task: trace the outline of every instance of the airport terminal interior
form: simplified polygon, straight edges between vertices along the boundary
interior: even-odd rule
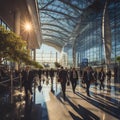
[[[120,39],[120,0],[0,0],[0,120],[120,120]]]

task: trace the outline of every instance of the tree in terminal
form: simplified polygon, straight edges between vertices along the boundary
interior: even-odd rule
[[[3,64],[1,63],[7,60],[10,61],[14,61],[18,62],[19,65],[22,61],[23,62],[26,64],[28,64],[28,63],[34,66],[41,67],[39,68],[43,67],[36,62],[32,61],[28,53],[30,52],[28,51],[30,50],[26,49],[26,43],[27,45],[26,41],[25,41],[19,36],[18,36],[14,33],[10,31],[5,30],[1,25],[0,28],[0,64]]]
[[[60,63],[56,62],[54,63],[56,68],[57,68],[61,67]]]

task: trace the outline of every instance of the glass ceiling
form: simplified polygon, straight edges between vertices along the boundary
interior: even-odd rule
[[[88,6],[94,2],[94,0],[38,0],[39,14],[40,14],[41,26],[42,37],[43,41],[45,44],[49,44],[57,48],[61,48],[67,44],[72,44],[72,37],[73,39],[75,29],[79,23],[80,19],[80,17],[82,13]]]

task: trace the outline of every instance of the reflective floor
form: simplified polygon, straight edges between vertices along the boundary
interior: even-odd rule
[[[67,86],[66,97],[67,97],[65,101],[63,100],[61,91],[61,87],[59,83],[57,83],[55,77],[54,80],[53,86],[51,86],[51,83],[45,82],[47,81],[42,82],[42,90],[38,89],[38,83],[36,83],[33,87],[34,94],[33,95],[26,98],[24,95],[24,91],[19,89],[15,90],[12,98],[7,94],[1,95],[0,100],[0,120],[120,120],[120,84],[112,82],[108,84],[106,82],[105,84],[105,88],[104,90],[100,90],[98,85],[96,89],[94,85],[91,85],[90,92],[91,97],[86,96],[86,91],[79,79],[75,95],[72,91],[71,86]],[[51,88],[53,88],[52,90],[51,92]]]

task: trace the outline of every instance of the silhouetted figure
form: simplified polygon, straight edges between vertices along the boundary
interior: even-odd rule
[[[94,78],[93,77],[93,71],[91,67],[87,67],[83,74],[83,79],[86,84],[86,91],[88,96],[90,96],[89,91],[90,86],[91,82]]]
[[[110,84],[112,74],[110,68],[109,68],[106,74],[107,76],[107,80]]]
[[[98,75],[98,79],[100,80],[100,90],[103,88],[104,91],[104,83],[105,77],[105,73],[102,67]]]
[[[51,90],[53,93],[53,81],[54,75],[54,71],[51,67],[51,71],[50,69],[49,73],[51,81]]]
[[[74,67],[70,72],[70,80],[72,85],[72,89],[75,94],[75,89],[76,89],[78,78],[78,74],[76,70],[75,69]]]
[[[94,79],[95,83],[95,88],[97,88],[98,82],[97,81],[98,77],[98,73],[96,69],[94,69],[93,74]]]
[[[31,116],[32,110],[32,96],[31,98],[27,97],[26,96],[25,103],[25,107],[24,116],[24,120],[32,120]]]
[[[61,67],[61,69],[59,73],[59,77],[60,81],[63,94],[63,99],[65,100],[66,95],[65,91],[66,93],[66,84],[68,77],[68,75],[67,70],[63,69],[63,67]]]
[[[50,84],[49,83],[49,78],[48,80],[49,72],[49,71],[50,70],[46,69],[46,85]]]
[[[32,96],[33,92],[32,94],[32,84],[34,76],[34,72],[29,69],[31,68],[27,67],[26,68],[26,69],[22,71],[22,77],[23,85],[25,89],[25,93],[27,97],[28,96],[28,92],[30,92]]]
[[[39,79],[39,83],[41,86],[41,83],[42,71],[41,69],[38,70]]]
[[[47,68],[46,70],[46,78],[48,79],[49,74],[49,70]]]

